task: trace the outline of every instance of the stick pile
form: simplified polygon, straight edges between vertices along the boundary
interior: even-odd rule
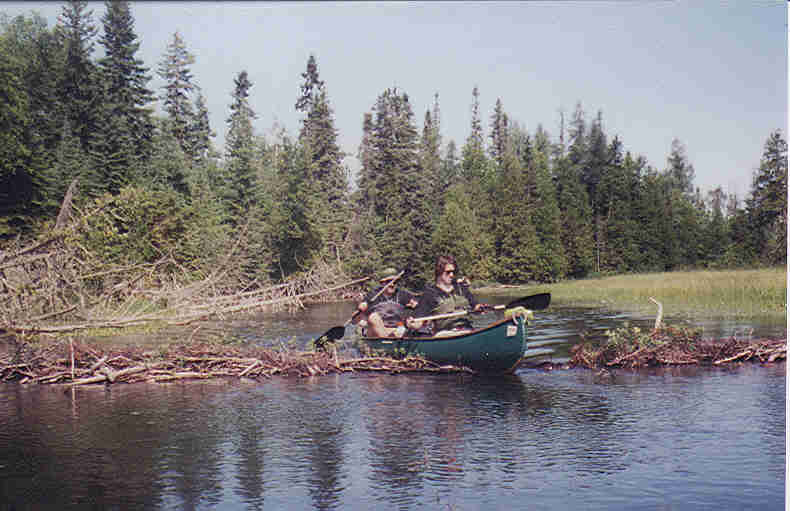
[[[143,351],[139,348],[128,348],[124,350],[103,350],[70,341],[55,344],[40,350],[23,349],[16,352],[12,350],[0,357],[0,381],[14,381],[24,384],[65,384],[73,386],[90,384],[137,383],[141,382],[154,383],[217,378],[246,378],[263,381],[276,375],[304,377],[359,371],[374,371],[394,373],[409,372],[473,372],[466,368],[454,366],[440,366],[416,356],[400,360],[385,357],[339,358],[335,355],[322,352],[279,351],[266,348],[239,349],[203,344],[173,346],[162,352]]]
[[[786,339],[774,339],[746,340],[734,338],[723,340],[708,339],[691,342],[683,338],[661,338],[661,330],[657,330],[653,333],[659,340],[653,344],[644,345],[636,344],[628,344],[617,346],[597,346],[593,343],[581,343],[571,348],[572,357],[568,364],[573,367],[584,367],[593,369],[613,367],[626,368],[640,368],[645,367],[687,365],[691,364],[719,366],[725,364],[750,361],[762,363],[769,363],[786,359]]]

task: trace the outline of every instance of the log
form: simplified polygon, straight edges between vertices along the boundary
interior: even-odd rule
[[[660,327],[662,321],[663,311],[663,307],[661,303],[656,300],[652,297],[649,297],[650,300],[658,306],[657,316],[655,322],[654,326],[654,330],[658,330]]]
[[[256,360],[244,370],[239,375],[240,378],[245,376],[247,374],[253,369],[261,364],[261,360]]]
[[[753,349],[750,348],[733,356],[723,359],[714,361],[713,364],[718,365],[725,363],[734,361],[739,359],[747,355],[752,356],[754,353]]]
[[[191,372],[178,372],[167,375],[155,376],[153,381],[160,382],[171,381],[175,380],[186,379],[203,379],[212,377],[213,375],[209,373]]]
[[[125,376],[144,372],[150,369],[149,367],[143,366],[137,366],[125,369],[113,373],[114,379],[115,380]],[[72,382],[70,386],[82,385],[96,383],[100,383],[108,380],[108,376],[105,374],[95,376],[81,379]]]

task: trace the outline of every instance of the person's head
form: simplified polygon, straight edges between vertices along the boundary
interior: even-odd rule
[[[442,278],[446,278],[448,283],[451,283],[453,279],[458,272],[458,268],[455,259],[452,255],[441,255],[437,260],[435,268],[435,279],[437,282]]]
[[[396,285],[395,281],[398,277],[398,273],[396,269],[392,268],[387,268],[381,272],[380,277],[380,283],[386,286],[384,293],[391,294],[395,291]]]

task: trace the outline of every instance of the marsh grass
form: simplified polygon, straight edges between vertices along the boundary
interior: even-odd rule
[[[787,315],[787,275],[785,267],[776,268],[749,270],[704,270],[625,275],[570,281],[530,288],[530,292],[541,292],[548,291],[552,293],[552,303],[570,306],[602,306],[651,314],[656,314],[656,307],[650,300],[651,296],[663,304],[665,312],[696,314],[704,314],[711,317],[762,317],[779,319]]]

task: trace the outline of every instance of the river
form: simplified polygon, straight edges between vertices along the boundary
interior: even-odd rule
[[[611,376],[580,369],[548,371],[524,366],[511,376],[494,378],[455,374],[343,374],[300,379],[96,386],[68,390],[55,386],[0,384],[0,510],[128,509],[207,510],[297,509],[398,510],[556,509],[625,510],[783,509],[785,492],[786,363],[763,365],[749,363],[723,368],[693,367],[614,372]],[[591,334],[628,323],[650,327],[652,319],[594,310],[554,307],[537,315],[529,336],[535,349],[551,350],[554,360],[562,360],[581,331]],[[284,313],[236,321],[237,334],[247,342],[271,344],[304,342],[348,318],[350,304],[314,306],[298,317]],[[705,319],[706,335],[785,336],[785,325],[746,324]]]

